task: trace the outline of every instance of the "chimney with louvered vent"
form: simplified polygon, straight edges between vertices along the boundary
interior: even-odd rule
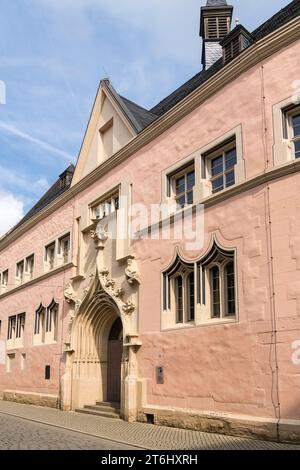
[[[222,57],[222,48],[220,44],[221,40],[225,38],[229,33],[231,29],[231,25],[233,10],[233,6],[227,5],[227,0],[207,0],[206,6],[201,8],[201,16],[200,35],[203,39],[202,63],[205,70],[209,69],[216,61]]]

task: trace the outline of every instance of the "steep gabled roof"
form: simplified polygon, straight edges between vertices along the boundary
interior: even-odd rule
[[[106,79],[101,81],[110,92],[118,104],[121,109],[124,113],[137,133],[139,133],[156,119],[157,119],[157,116],[139,105],[120,95],[117,92],[110,82],[110,81]]]
[[[138,124],[139,130],[140,128],[139,132],[156,120],[158,116],[149,111],[133,102],[122,96],[120,96],[120,97],[127,109],[128,113],[130,113],[135,120]]]

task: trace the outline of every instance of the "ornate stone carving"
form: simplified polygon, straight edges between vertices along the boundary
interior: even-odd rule
[[[104,243],[107,239],[109,234],[106,230],[104,225],[98,223],[96,229],[91,230],[90,233],[91,237],[94,241],[96,248],[101,250],[102,249],[104,248]]]
[[[96,228],[96,232],[97,236],[100,241],[106,241],[109,235],[109,231],[108,233],[104,225],[100,223],[99,222]]]
[[[125,303],[124,303],[122,307],[122,311],[123,311],[125,315],[129,315],[133,313],[135,309],[135,304],[131,301],[130,300]]]
[[[64,296],[66,300],[66,302],[70,304],[71,302],[75,302],[76,301],[76,297],[75,292],[73,288],[71,283],[70,282],[66,288],[65,288],[64,292]]]
[[[115,281],[113,279],[107,278],[107,280],[105,282],[105,287],[109,289],[114,289],[115,285]]]
[[[133,284],[135,282],[140,283],[140,273],[139,273],[136,261],[134,257],[129,257],[127,260],[127,266],[125,270],[126,277],[129,284]]]
[[[99,273],[100,273],[101,276],[108,277],[109,274],[109,270],[108,269],[104,267],[105,268],[100,269]]]
[[[123,288],[119,288],[115,290],[115,296],[118,298],[122,299],[125,293]]]

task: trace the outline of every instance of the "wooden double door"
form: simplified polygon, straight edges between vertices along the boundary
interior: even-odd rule
[[[108,343],[108,358],[107,381],[107,401],[119,403],[121,396],[121,369],[123,346],[123,334],[122,323],[119,317],[113,325],[110,332]]]

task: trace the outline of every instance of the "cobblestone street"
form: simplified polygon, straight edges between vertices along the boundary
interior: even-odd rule
[[[61,429],[51,426],[30,421],[20,418],[4,415],[0,415],[0,450],[135,450],[134,447],[116,443],[111,441],[91,436],[84,435],[77,432]]]
[[[72,412],[64,412],[52,409],[0,401],[0,449],[25,449],[36,450],[40,449],[63,450],[123,450],[138,449],[161,450],[269,450],[300,450],[300,446],[281,444],[270,442],[219,435],[151,425],[140,423],[129,423],[119,420],[79,414]]]

